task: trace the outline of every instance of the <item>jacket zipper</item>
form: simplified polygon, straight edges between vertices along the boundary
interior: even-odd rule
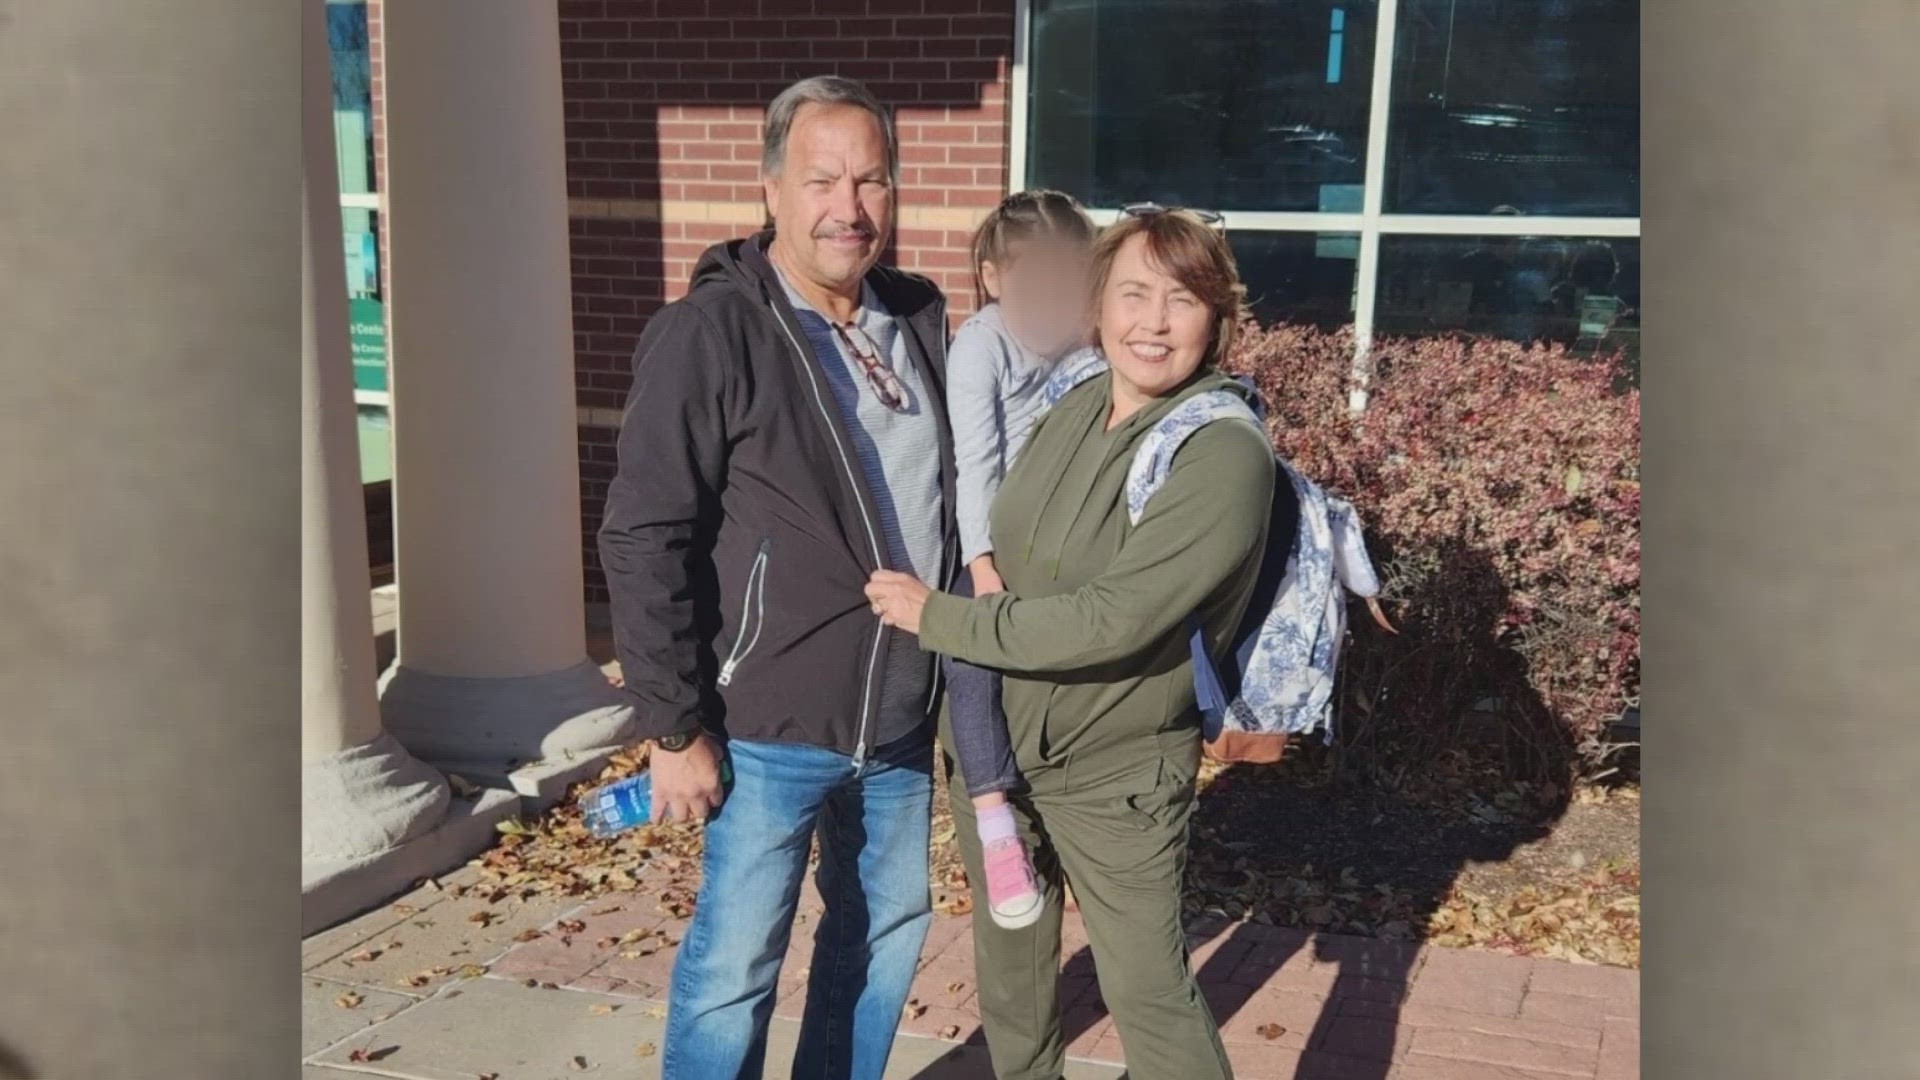
[[[746,659],[756,645],[765,621],[764,588],[770,541],[763,538],[750,570],[743,594],[740,628],[728,657],[720,669],[717,682],[720,687],[729,686],[740,663]],[[752,620],[752,636],[748,638],[749,618],[757,607],[758,618]]]
[[[809,381],[816,405],[826,422],[840,460],[851,485],[877,568],[887,568],[865,501],[859,495],[861,481],[854,471],[823,398],[817,376],[809,359],[810,354],[781,315],[775,302],[769,299],[770,310],[793,346]],[[885,628],[883,624],[877,627],[863,684],[863,698],[853,766],[857,771],[864,765],[868,748],[866,744],[873,683],[882,642],[885,638]]]

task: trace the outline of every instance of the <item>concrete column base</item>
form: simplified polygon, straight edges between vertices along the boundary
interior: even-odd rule
[[[414,755],[446,772],[486,785],[518,788],[512,774],[524,766],[538,765],[563,770],[601,757],[633,740],[633,715],[624,695],[609,685],[603,672],[585,657],[578,664],[551,674],[511,678],[468,678],[422,674],[397,663],[380,678],[381,711],[386,729]]]
[[[371,741],[302,763],[302,863],[366,858],[411,841],[432,831],[445,816],[452,795],[445,777],[409,753],[390,735],[383,732]]]
[[[416,885],[421,879],[449,872],[491,845],[497,837],[496,823],[520,812],[520,798],[509,790],[485,789],[470,798],[453,798],[433,827],[403,843],[371,855],[349,858],[303,859],[301,917],[303,938],[360,914]]]

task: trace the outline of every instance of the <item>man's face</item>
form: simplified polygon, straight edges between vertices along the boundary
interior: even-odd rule
[[[888,165],[884,133],[879,120],[868,111],[852,105],[808,103],[799,109],[790,128],[780,173],[764,177],[765,196],[776,225],[776,244],[783,249],[788,269],[827,289],[843,293],[858,289],[858,283],[879,258],[891,229],[894,193]]]

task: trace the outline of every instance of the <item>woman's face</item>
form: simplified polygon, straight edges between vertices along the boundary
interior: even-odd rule
[[[1129,238],[1117,252],[1100,297],[1098,327],[1100,345],[1115,374],[1118,389],[1139,400],[1163,396],[1186,382],[1200,366],[1210,344],[1214,315],[1194,293],[1150,262],[1145,234]]]

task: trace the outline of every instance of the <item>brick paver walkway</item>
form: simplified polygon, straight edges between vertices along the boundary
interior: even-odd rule
[[[1565,1080],[1631,1080],[1638,1077],[1638,973],[1480,952],[1432,948],[1242,924],[1190,927],[1196,968],[1241,1080]],[[654,912],[646,901],[596,916],[614,901],[599,901],[566,916],[584,925],[568,934],[551,925],[544,936],[515,946],[490,964],[486,977],[547,984],[652,1002],[664,1001],[676,950],[654,935],[637,944],[602,944],[641,931],[659,931],[676,942],[684,924]],[[970,918],[934,917],[902,1033],[958,1042],[983,1042],[976,999]],[[1123,1063],[1123,1046],[1101,1001],[1083,925],[1073,911],[1066,914],[1062,999],[1072,1058]],[[813,939],[810,919],[796,927],[781,979],[776,1016],[799,1019]]]

